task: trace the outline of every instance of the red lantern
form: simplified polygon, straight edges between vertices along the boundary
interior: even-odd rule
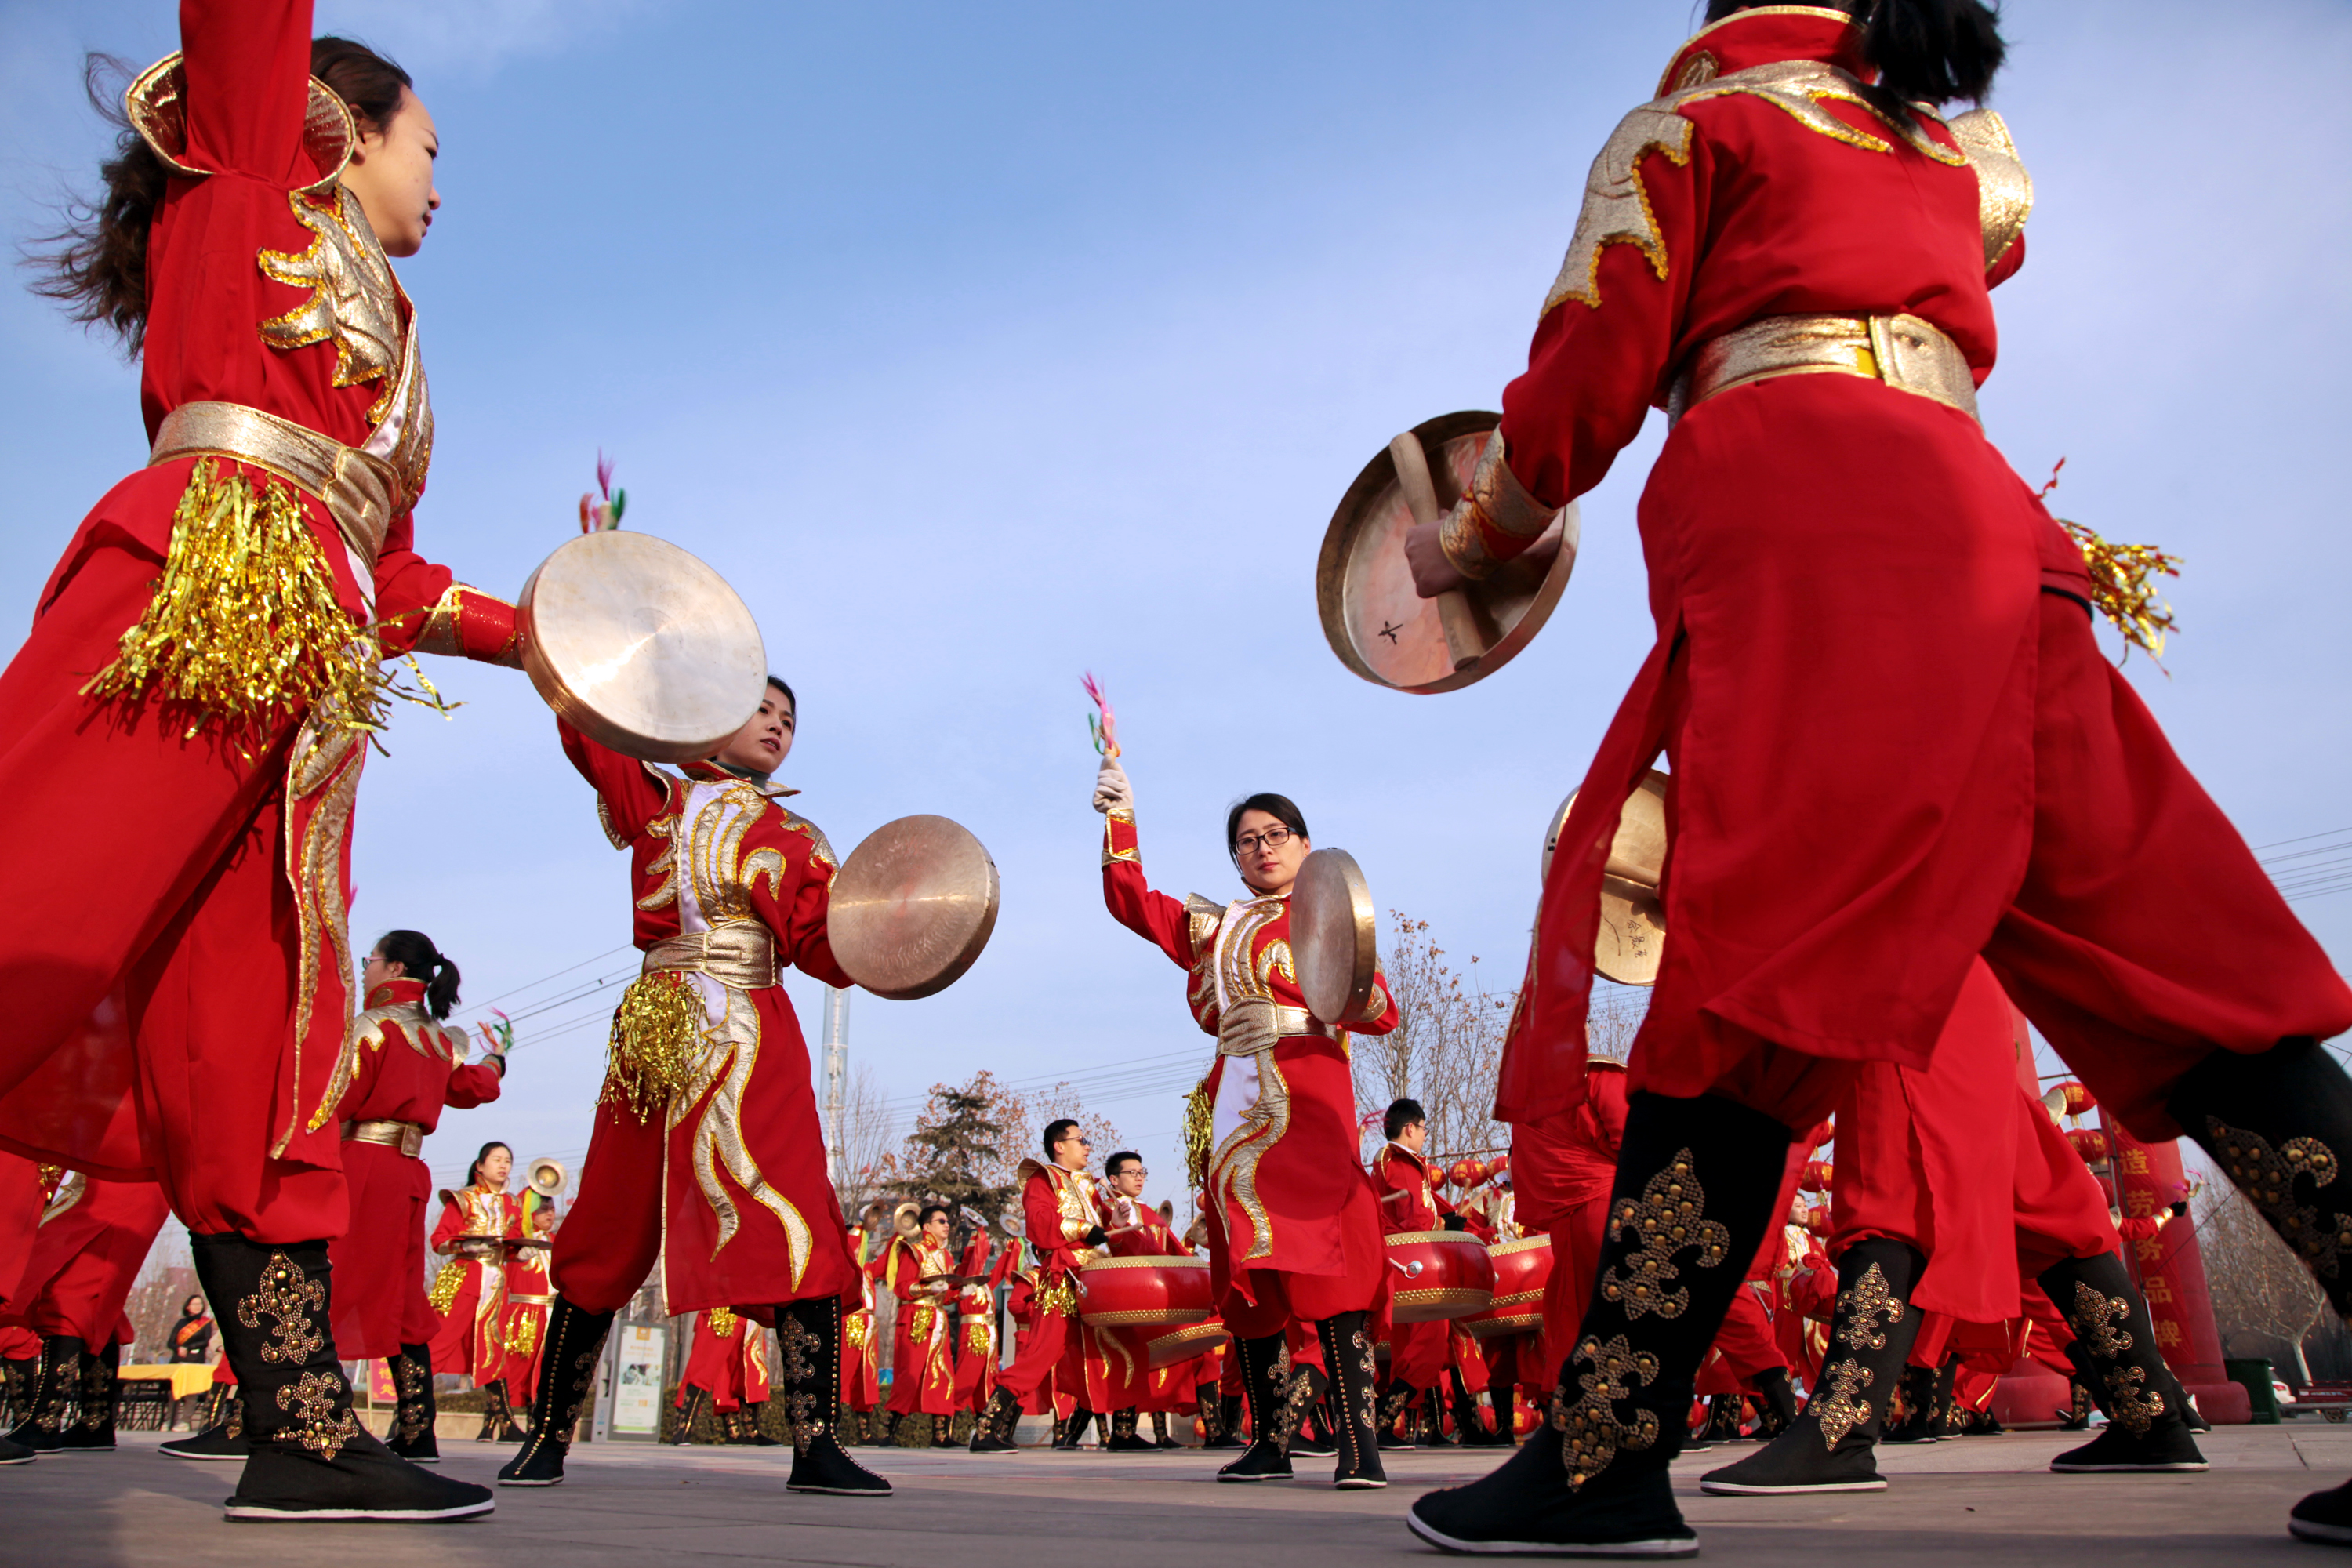
[[[1830,1161],[1809,1161],[1803,1168],[1799,1184],[1801,1191],[1812,1194],[1824,1194],[1830,1191],[1834,1168]]]
[[[2097,1102],[2087,1088],[2079,1082],[2071,1080],[2059,1085],[2060,1090],[2063,1096],[2065,1114],[2079,1117],[2095,1108]]]
[[[2109,1142],[2105,1131],[2090,1129],[2077,1129],[2067,1133],[2069,1141],[2087,1164],[2096,1164],[2105,1162],[2109,1153]]]

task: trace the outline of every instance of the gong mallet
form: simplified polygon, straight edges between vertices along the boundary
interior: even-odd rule
[[[1401,491],[1416,525],[1424,526],[1439,521],[1446,513],[1439,505],[1424,447],[1415,434],[1409,430],[1395,437],[1388,446]],[[1476,667],[1486,652],[1486,646],[1466,594],[1459,588],[1447,590],[1433,596],[1453,668],[1458,672]]]

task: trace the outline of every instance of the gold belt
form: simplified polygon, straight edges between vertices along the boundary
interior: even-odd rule
[[[1764,318],[1703,343],[1672,387],[1668,403],[1669,420],[1676,420],[1701,402],[1734,387],[1785,374],[1835,373],[1871,378],[1979,417],[1972,374],[1959,347],[1936,326],[1912,314],[1887,316],[1791,315]]]
[[[164,416],[151,453],[151,466],[185,456],[217,455],[265,468],[323,503],[334,519],[348,547],[372,575],[394,512],[400,488],[389,461],[259,409],[229,402],[201,401],[182,405]]]
[[[780,982],[773,936],[764,925],[755,922],[730,921],[701,931],[666,938],[645,952],[642,973],[672,971],[702,973],[731,989],[752,990],[774,986]]]
[[[1280,1037],[1302,1036],[1329,1038],[1336,1037],[1336,1030],[1303,1008],[1276,1005],[1259,998],[1244,998],[1223,1009],[1220,1016],[1219,1051],[1221,1055],[1246,1055],[1272,1047]]]
[[[394,1120],[351,1121],[341,1123],[341,1137],[343,1142],[360,1142],[391,1148],[406,1156],[418,1158],[425,1133],[423,1125]]]
[[[509,1292],[509,1304],[533,1306],[551,1306],[554,1299],[553,1293],[539,1295],[517,1294]]]

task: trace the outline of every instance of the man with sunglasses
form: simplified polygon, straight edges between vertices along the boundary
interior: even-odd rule
[[[1013,1365],[1000,1376],[994,1394],[975,1426],[970,1450],[974,1453],[1009,1452],[1014,1447],[1013,1435],[1024,1403],[1058,1372],[1082,1396],[1068,1430],[1082,1432],[1088,1414],[1084,1402],[1084,1334],[1076,1321],[1076,1294],[1072,1274],[1103,1251],[1107,1241],[1097,1184],[1086,1170],[1091,1145],[1072,1118],[1057,1118],[1047,1123],[1042,1140],[1048,1164],[1024,1158],[1015,1174],[1023,1183],[1023,1214],[1026,1237],[1036,1261],[1034,1287],[1036,1323]]]

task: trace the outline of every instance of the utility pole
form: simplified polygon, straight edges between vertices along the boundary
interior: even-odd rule
[[[842,1169],[845,1150],[841,1121],[845,1099],[847,1058],[846,1025],[850,993],[829,986],[824,987],[824,1124],[828,1178],[838,1189],[845,1173]]]

